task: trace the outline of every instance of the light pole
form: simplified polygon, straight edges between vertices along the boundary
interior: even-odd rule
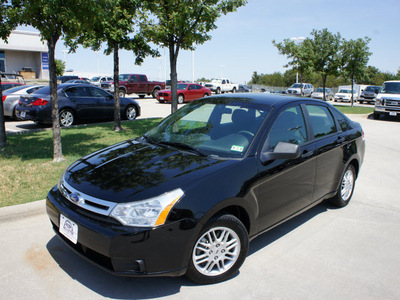
[[[304,41],[305,39],[305,37],[293,37],[289,39],[295,42],[299,42],[299,43]],[[296,70],[296,83],[298,83],[298,73]]]
[[[62,50],[63,55],[64,53],[64,58],[65,68],[67,71],[67,64],[66,57],[66,53],[68,53],[68,50]]]

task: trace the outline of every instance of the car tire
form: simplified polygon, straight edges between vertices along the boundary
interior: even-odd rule
[[[67,109],[62,109],[59,116],[60,126],[63,127],[68,127],[72,126],[75,122],[75,118],[74,114],[71,110]]]
[[[139,98],[143,99],[144,97],[145,99],[145,95],[140,94],[139,96],[138,94]]]
[[[216,90],[216,94],[221,94],[221,88],[218,87]]]
[[[223,281],[231,277],[240,267],[246,258],[249,246],[248,232],[242,222],[234,216],[229,214],[225,214],[213,218],[205,225],[198,237],[193,247],[188,268],[186,275],[191,281],[201,284],[211,284]]]
[[[341,179],[340,184],[338,191],[336,195],[330,199],[330,203],[335,206],[340,207],[342,207],[347,206],[350,201],[353,194],[355,183],[356,178],[356,174],[354,166],[350,164],[346,169]]]
[[[210,95],[206,93],[202,96],[204,97],[208,97]]]
[[[234,87],[232,91],[232,93],[236,93],[236,87]]]
[[[160,89],[157,88],[153,90],[152,95],[153,98],[157,98],[157,95]]]
[[[184,95],[180,94],[179,96],[178,94],[177,102],[180,104],[184,103]]]
[[[378,120],[380,119],[380,114],[375,112],[373,114],[373,119]]]
[[[363,104],[363,100],[359,100],[357,101],[361,104]]]
[[[126,107],[124,114],[125,119],[128,120],[132,120],[136,119],[137,115],[137,110],[135,106],[134,105],[130,105]]]
[[[126,94],[124,90],[123,89],[119,89],[119,90],[118,94],[120,98],[123,97],[125,97]]]

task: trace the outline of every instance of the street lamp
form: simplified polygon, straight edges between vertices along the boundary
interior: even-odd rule
[[[304,41],[305,39],[305,37],[293,37],[289,39],[295,42],[299,42],[299,43]],[[296,83],[298,83],[298,72],[296,72]]]

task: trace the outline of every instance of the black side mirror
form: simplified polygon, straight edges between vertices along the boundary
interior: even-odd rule
[[[263,151],[261,155],[261,159],[263,163],[271,160],[280,159],[295,159],[299,157],[300,157],[300,147],[296,144],[289,143],[283,142],[278,142],[273,151]]]

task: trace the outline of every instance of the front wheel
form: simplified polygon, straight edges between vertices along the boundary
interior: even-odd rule
[[[242,222],[233,215],[226,214],[218,217],[212,218],[205,226],[201,232],[193,248],[186,276],[191,280],[197,283],[204,284],[210,284],[220,282],[225,280],[232,276],[240,267],[246,258],[249,246],[248,234],[246,229]]]
[[[73,125],[75,120],[74,119],[74,115],[72,111],[68,109],[65,109],[60,112],[59,120],[60,118],[60,123],[61,127],[69,127]]]
[[[184,102],[184,97],[181,93],[179,96],[178,94],[178,99],[177,100],[179,104],[185,103]]]
[[[330,199],[331,204],[332,204],[338,207],[343,207],[347,205],[349,203],[353,193],[355,184],[356,176],[356,174],[355,169],[353,165],[349,165],[346,169],[345,173],[342,177],[339,189],[337,193],[334,197]]]
[[[156,98],[159,91],[159,89],[154,89],[152,93],[152,97],[155,98]]]
[[[132,105],[128,106],[125,110],[125,114],[124,115],[127,120],[133,120],[137,117],[137,113],[136,108]]]
[[[124,90],[122,89],[120,89],[118,93],[119,97],[121,98],[125,97],[126,94]]]
[[[221,89],[219,86],[216,90],[216,94],[221,94]]]

